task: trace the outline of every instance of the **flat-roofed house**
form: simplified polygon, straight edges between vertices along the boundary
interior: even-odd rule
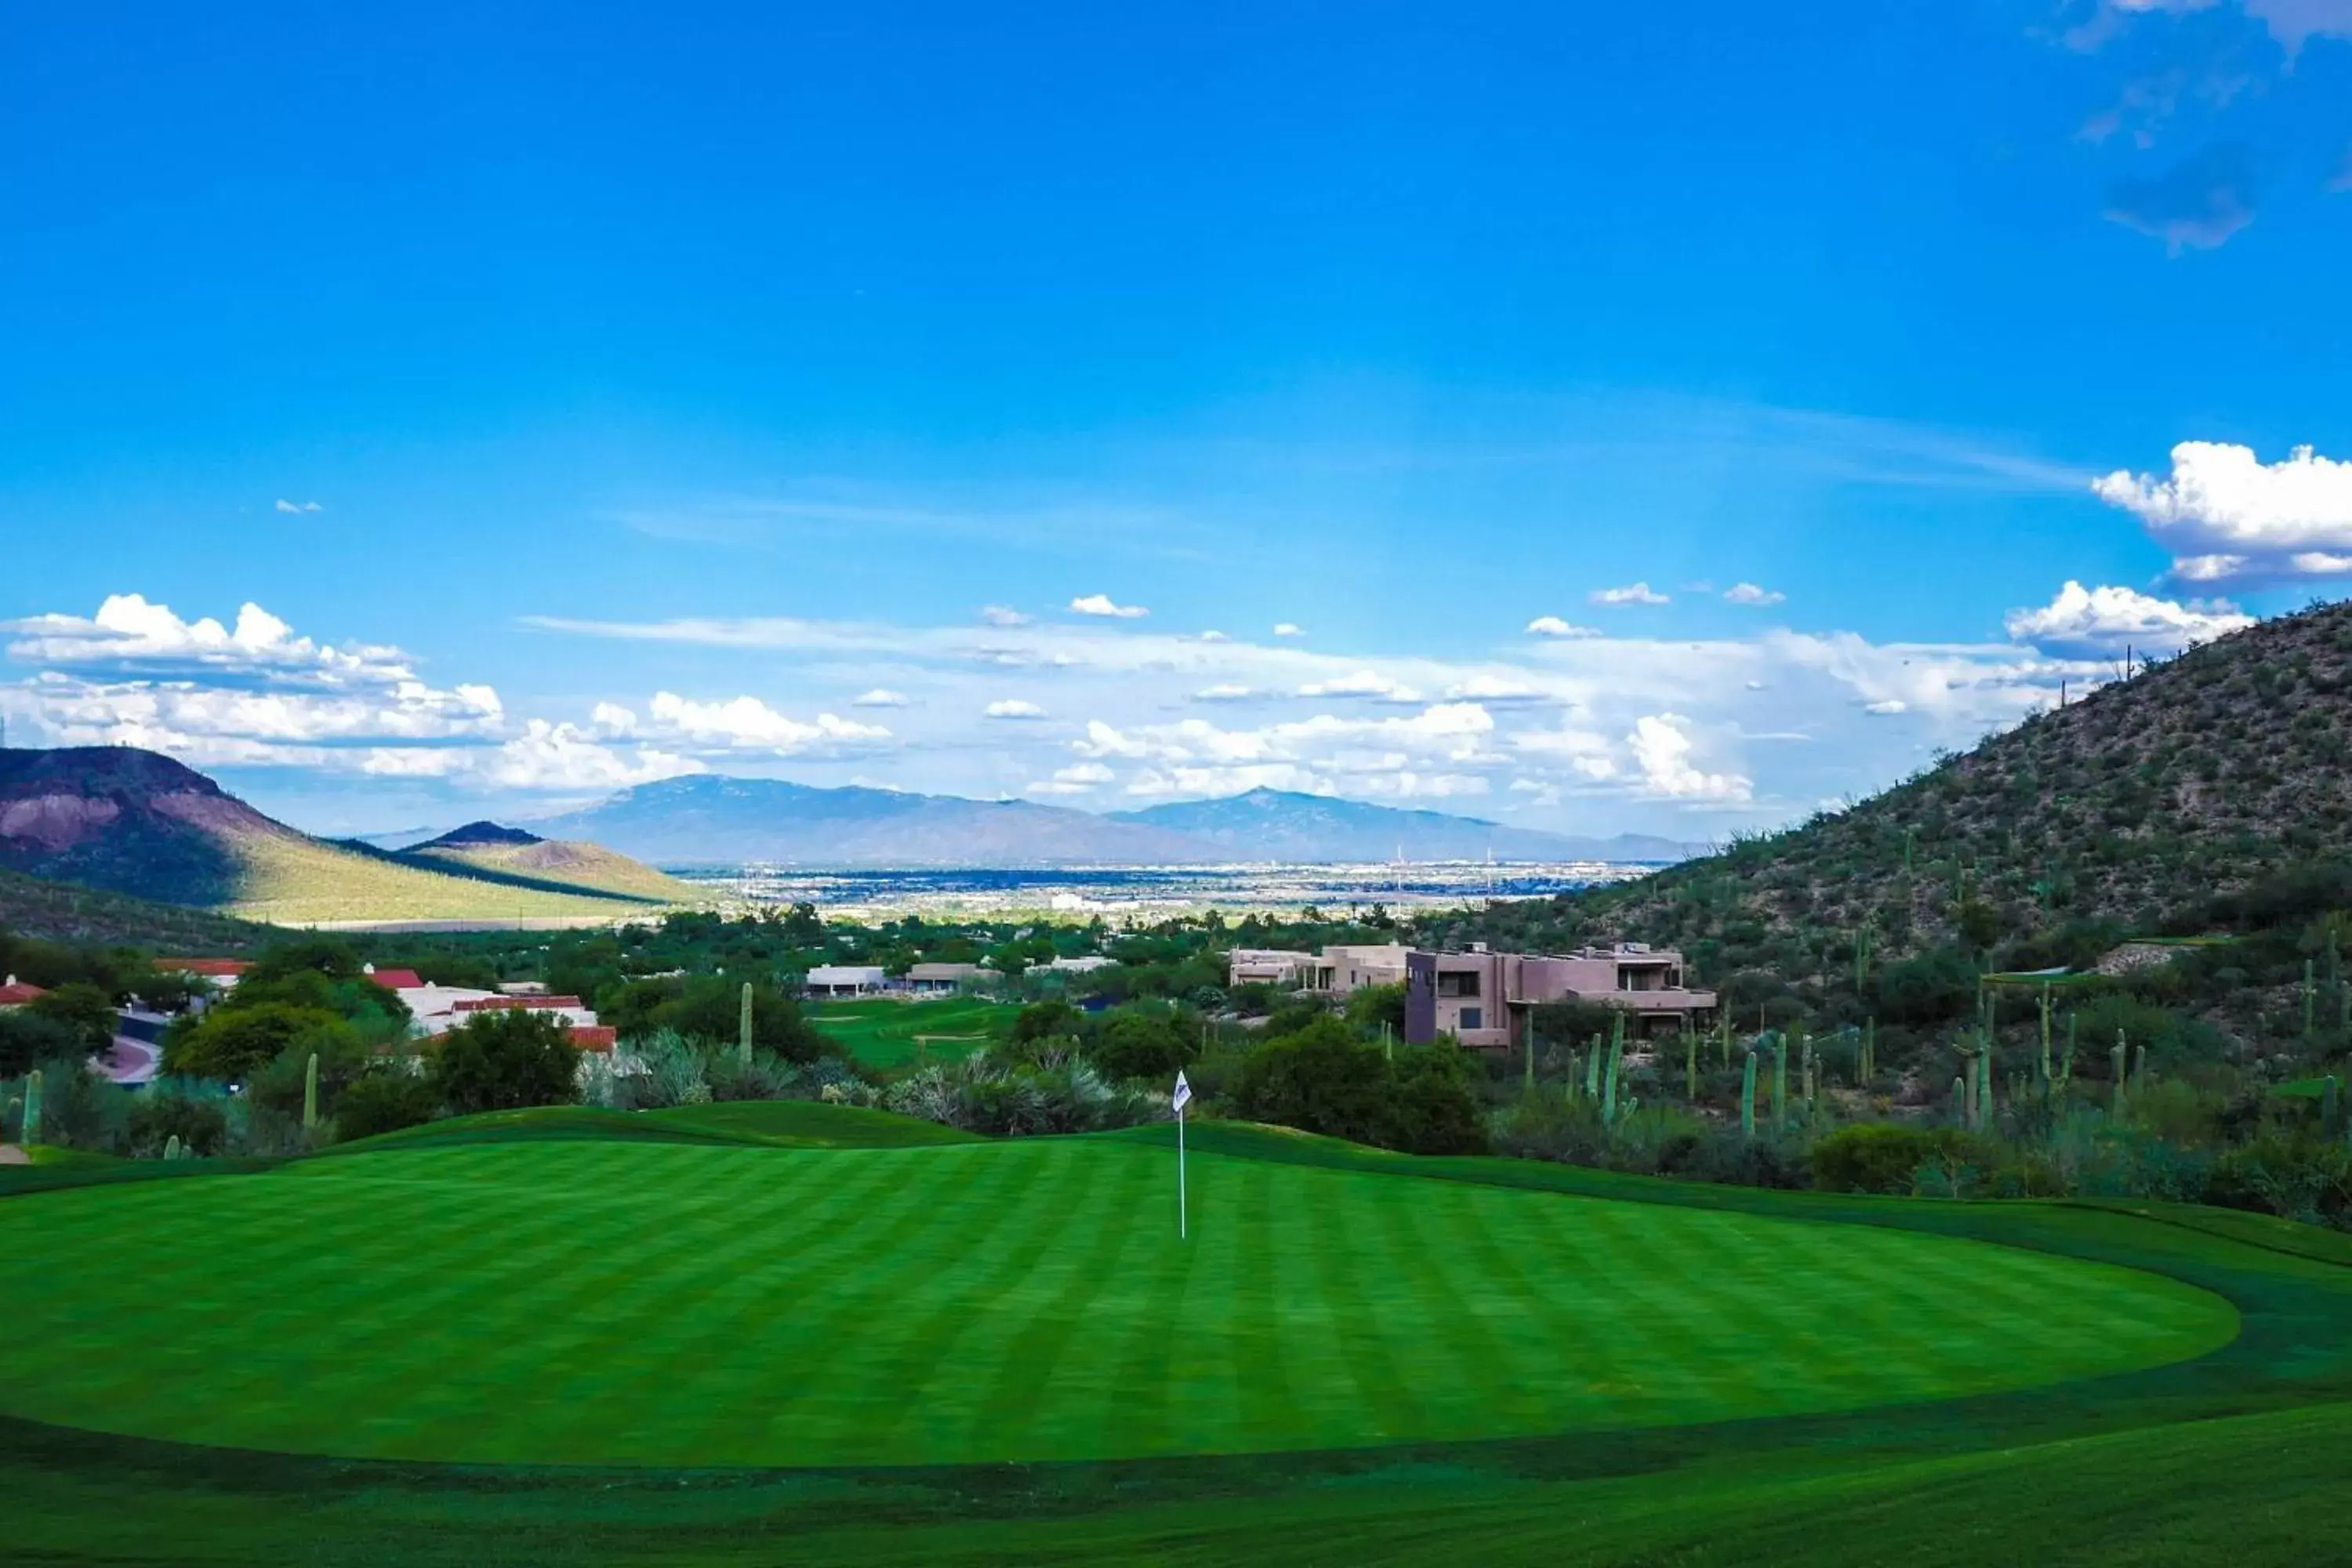
[[[886,969],[877,965],[819,965],[808,970],[803,984],[808,996],[834,998],[868,994],[880,992],[887,986],[888,977]]]
[[[1317,955],[1303,952],[1234,948],[1228,952],[1228,985],[1264,984],[1298,989],[1311,984],[1318,963]]]
[[[917,963],[910,967],[906,977],[906,988],[919,994],[951,994],[976,982],[988,973],[975,963]]]
[[[1577,1000],[1625,1009],[1634,1034],[1696,1027],[1711,1016],[1718,1002],[1713,991],[1689,989],[1682,953],[1633,943],[1557,955],[1496,952],[1477,943],[1465,952],[1436,952],[1402,947],[1327,946],[1314,973],[1312,987],[1339,1000],[1366,985],[1402,984],[1406,986],[1405,1038],[1423,1044],[1449,1033],[1465,1047],[1502,1047],[1524,1045],[1533,1008],[1549,1003]]]

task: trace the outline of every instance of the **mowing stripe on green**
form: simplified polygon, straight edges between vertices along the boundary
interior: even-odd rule
[[[1854,1408],[2116,1373],[2203,1353],[2233,1335],[2236,1313],[2219,1298],[2156,1276],[1947,1237],[1196,1155],[1192,1240],[1175,1238],[1172,1157],[1123,1140],[1046,1140],[912,1149],[807,1150],[630,1142],[543,1142],[384,1150],[262,1174],[94,1187],[0,1203],[0,1254],[42,1261],[0,1280],[0,1310],[37,1354],[0,1363],[0,1412],[107,1431],[266,1449],[415,1459],[678,1466],[917,1464],[1304,1449],[1681,1423]]]

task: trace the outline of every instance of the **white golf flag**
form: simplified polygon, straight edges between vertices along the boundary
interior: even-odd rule
[[[1181,1068],[1173,1090],[1172,1106],[1175,1112],[1181,1113],[1192,1098],[1192,1092]]]

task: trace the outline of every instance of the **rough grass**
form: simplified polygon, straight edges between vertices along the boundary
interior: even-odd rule
[[[975,997],[958,996],[915,1002],[879,1000],[810,1003],[810,1021],[855,1059],[868,1066],[888,1068],[910,1065],[918,1060],[948,1061],[960,1059],[983,1046],[1005,1039],[1019,1007]]]
[[[376,1458],[500,1464],[875,1466],[1087,1460],[1328,1448],[1775,1417],[1937,1398],[2108,1374],[2199,1355],[2234,1336],[2238,1315],[2221,1299],[2163,1278],[1965,1241],[1202,1155],[1193,1164],[1193,1237],[1174,1237],[1171,1160],[1133,1142],[1059,1140],[899,1150],[809,1151],[593,1141],[388,1150],[246,1178],[49,1194],[0,1205],[0,1255],[45,1257],[38,1289],[0,1288],[0,1310],[35,1342],[72,1341],[86,1354],[0,1364],[0,1411],[45,1422],[185,1442]]]

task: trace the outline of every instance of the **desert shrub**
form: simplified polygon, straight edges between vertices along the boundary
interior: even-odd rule
[[[686,980],[678,994],[652,1007],[644,1019],[655,1030],[663,1029],[716,1043],[735,1043],[740,1037],[741,982],[720,976],[698,976]],[[754,1047],[794,1062],[814,1061],[826,1050],[826,1041],[806,1020],[797,1001],[772,985],[754,984],[752,1032]]]
[[[1469,1053],[1443,1041],[1435,1045],[1399,1047],[1388,1067],[1388,1125],[1382,1141],[1386,1146],[1414,1153],[1446,1154],[1483,1152],[1486,1146],[1486,1130],[1475,1093],[1473,1063]]]
[[[333,1126],[338,1142],[374,1136],[422,1124],[433,1119],[440,1105],[439,1094],[431,1079],[402,1061],[376,1062],[346,1087],[337,1102]]]
[[[247,1091],[251,1100],[282,1115],[299,1120],[304,1106],[309,1061],[313,1053],[319,1058],[319,1100],[321,1117],[330,1116],[341,1094],[366,1070],[373,1058],[355,1029],[344,1027],[312,1031],[298,1037],[272,1059],[252,1071]]]
[[[1976,1168],[1988,1163],[1986,1155],[1959,1129],[1869,1122],[1843,1126],[1813,1142],[1807,1157],[1814,1185],[1826,1191],[1907,1194],[1919,1188],[1918,1173],[1925,1167],[1965,1163]]]
[[[663,1028],[628,1043],[625,1062],[615,1059],[612,1105],[618,1110],[657,1110],[683,1105],[709,1103],[714,1098],[707,1074],[703,1051],[698,1043],[672,1029]]]
[[[192,1154],[209,1157],[225,1152],[230,1124],[218,1089],[201,1080],[160,1079],[131,1097],[125,1125],[125,1152],[135,1158],[160,1158],[174,1135]]]
[[[714,1101],[767,1100],[788,1098],[795,1075],[795,1065],[774,1056],[755,1053],[751,1063],[744,1064],[734,1050],[720,1050],[706,1056],[703,1064],[709,1096]]]
[[[528,1008],[484,1010],[440,1038],[430,1059],[432,1079],[440,1099],[457,1114],[573,1102],[576,1098],[580,1055],[561,1018]]]
[[[1346,1020],[1360,1031],[1368,1035],[1377,1034],[1384,1027],[1394,1037],[1402,1038],[1405,1028],[1406,987],[1402,984],[1362,986],[1349,996],[1345,1010]]]
[[[2221,1206],[2252,1210],[2301,1222],[2352,1229],[2352,1148],[2340,1142],[2286,1138],[2272,1134],[2224,1152],[2212,1163],[2201,1201]]]
[[[1092,1131],[1136,1124],[1163,1113],[1164,1101],[1156,1093],[1113,1084],[1083,1059],[1071,1059],[1055,1066],[1013,1065],[981,1050],[959,1062],[926,1067],[870,1099],[889,1110],[998,1137]]]
[[[1379,1047],[1361,1039],[1339,1020],[1319,1013],[1301,1027],[1268,1040],[1244,1061],[1230,1090],[1234,1110],[1241,1117],[1368,1143],[1378,1143],[1386,1127],[1386,1062]]]
[[[1979,971],[1970,957],[1958,949],[1943,946],[1890,964],[1879,973],[1876,983],[1878,1017],[1892,1023],[1915,1026],[1930,1025],[1966,1014],[1973,1005]]]
[[[1086,1031],[1088,1020],[1083,1011],[1066,1000],[1056,998],[1033,1003],[1023,1007],[1015,1016],[1009,1036],[1011,1043],[1023,1044],[1050,1037],[1078,1037]]]
[[[105,1152],[120,1149],[128,1110],[127,1097],[107,1080],[87,1069],[83,1057],[77,1055],[39,1064],[44,1081],[40,1142],[45,1144]],[[22,1085],[12,1092],[21,1097]]]

